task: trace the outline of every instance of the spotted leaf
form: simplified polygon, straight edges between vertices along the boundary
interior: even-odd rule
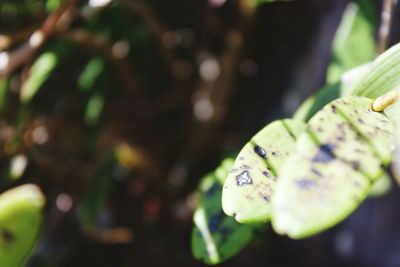
[[[367,195],[372,186],[384,173],[382,165],[387,166],[390,160],[391,148],[390,142],[393,132],[393,126],[387,118],[381,113],[374,112],[370,109],[372,100],[361,97],[350,96],[333,101],[311,118],[307,130],[298,138],[295,151],[280,169],[279,176],[272,202],[273,215],[272,222],[274,229],[279,233],[288,235],[293,238],[302,238],[322,231],[336,224],[348,216],[362,201]]]
[[[228,174],[229,170],[233,164],[233,159],[226,159],[215,172],[208,175],[202,179],[198,192],[200,199],[194,214],[194,221],[195,225],[192,234],[192,250],[195,257],[202,260],[208,264],[216,264],[225,261],[233,256],[251,241],[256,233],[260,232],[264,228],[264,224],[239,224],[232,218],[225,215],[222,210],[221,201],[221,194],[222,186]]]
[[[44,197],[36,186],[28,184],[29,185],[23,185],[7,191],[0,196],[0,266],[14,267],[18,267],[22,266],[25,260],[30,253],[37,240],[40,227],[42,220],[42,209],[44,205]]]
[[[296,137],[302,132],[305,126],[302,122],[294,120],[279,120],[268,125],[258,133],[246,144],[237,157],[228,177],[225,182],[222,193],[222,206],[225,213],[230,216],[234,216],[237,221],[242,223],[261,222],[265,222],[269,220],[271,215],[271,207],[270,203],[271,197],[276,181],[276,170],[282,165],[284,161],[294,149]]]

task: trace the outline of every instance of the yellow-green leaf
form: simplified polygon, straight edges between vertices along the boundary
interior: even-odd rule
[[[42,211],[45,201],[44,197],[36,185],[28,184],[11,189],[0,195],[0,266],[15,267],[21,267],[30,253],[37,240],[42,220]]]
[[[393,126],[386,116],[371,110],[371,99],[360,97],[351,96],[333,101],[311,118],[307,130],[298,138],[295,151],[280,169],[279,176],[272,202],[273,215],[272,220],[274,229],[279,233],[288,235],[293,238],[302,238],[322,231],[336,224],[348,216],[361,202],[367,195],[371,187],[384,173],[382,166],[389,165],[391,154],[391,141],[393,133]]]
[[[269,220],[271,215],[271,208],[270,203],[277,177],[276,172],[294,149],[296,138],[303,130],[305,126],[301,121],[287,119],[273,122],[265,127],[259,132],[246,144],[237,157],[233,167],[224,185],[222,195],[222,206],[225,213],[230,216],[234,216],[237,221],[242,223],[265,222]]]

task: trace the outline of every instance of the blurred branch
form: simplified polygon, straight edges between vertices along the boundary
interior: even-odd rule
[[[392,20],[393,8],[397,1],[398,0],[384,0],[383,3],[383,7],[381,15],[381,24],[379,30],[379,35],[378,52],[379,54],[385,51],[388,41],[390,32],[391,20]]]
[[[68,1],[53,13],[49,15],[40,28],[33,32],[30,36],[28,40],[18,48],[13,51],[5,51],[0,53],[0,77],[4,76],[10,73],[22,65],[28,62],[32,56],[46,41],[54,32],[59,25],[58,24],[61,20],[65,14],[71,10],[75,2],[74,0]],[[9,45],[6,41],[5,45]]]
[[[22,42],[25,40],[36,30],[37,26],[28,26],[28,27],[18,32],[8,35],[4,34],[0,34],[0,50],[5,50],[10,48],[10,47]]]

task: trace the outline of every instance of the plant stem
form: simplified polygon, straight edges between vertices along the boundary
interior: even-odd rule
[[[386,47],[387,47],[390,31],[391,22],[393,10],[394,5],[396,4],[397,0],[384,0],[383,3],[383,8],[381,14],[381,24],[379,30],[379,34],[378,53],[380,54],[385,51]]]

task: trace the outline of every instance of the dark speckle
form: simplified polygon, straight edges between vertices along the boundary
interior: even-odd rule
[[[335,147],[331,144],[324,144],[320,145],[317,153],[313,158],[312,160],[313,162],[326,163],[334,159],[333,152],[333,148]]]
[[[365,124],[364,120],[360,118],[358,118],[358,122],[362,124]]]
[[[337,141],[342,142],[345,140],[344,136],[340,136],[342,135],[336,137],[336,139]]]
[[[248,171],[245,171],[240,174],[241,175],[236,176],[237,185],[240,186],[244,185],[245,184],[251,184],[253,183]]]
[[[270,201],[268,196],[264,195],[263,194],[263,199],[267,202],[269,202]]]
[[[360,187],[361,186],[359,182],[358,181],[354,181],[353,184],[355,187]]]
[[[271,152],[272,156],[276,156],[278,154],[275,152]]]
[[[4,242],[4,243],[8,243],[13,241],[14,239],[14,235],[9,231],[5,229],[1,231],[1,237]]]
[[[344,130],[344,128],[346,124],[347,123],[342,122],[338,124],[338,128],[341,130]]]
[[[314,168],[312,168],[311,171],[316,175],[320,177],[321,176],[322,176],[321,172]]]
[[[269,178],[270,176],[269,172],[265,171],[263,171],[263,174],[264,176]]]
[[[221,235],[223,242],[223,243],[227,241],[224,240],[226,240],[230,237],[232,233],[232,229],[225,226],[224,226],[222,227],[221,227],[219,231]]]
[[[316,185],[315,181],[305,178],[299,180],[297,180],[296,183],[299,188],[304,189],[309,189],[315,186]]]
[[[266,151],[261,147],[257,145],[254,148],[255,153],[262,158],[266,158]]]
[[[356,161],[353,161],[352,164],[352,168],[355,170],[359,170],[360,168],[360,163],[357,159]]]
[[[359,148],[355,148],[354,151],[358,153],[362,154],[365,152],[363,150]]]
[[[333,105],[332,104],[331,109],[333,113],[337,113],[336,107],[337,106]]]
[[[218,229],[224,217],[224,214],[220,213],[213,215],[210,219],[208,226],[211,233],[216,232]]]

